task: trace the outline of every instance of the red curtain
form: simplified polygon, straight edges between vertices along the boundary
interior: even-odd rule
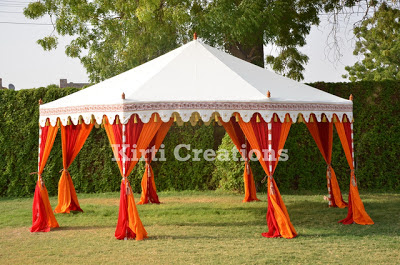
[[[348,199],[348,213],[347,217],[339,222],[346,224],[350,224],[355,223],[363,225],[375,224],[366,212],[362,201],[360,197],[357,185],[357,181],[355,175],[354,151],[353,136],[353,123],[348,121],[346,115],[343,122],[337,121],[335,123],[336,129],[338,133],[340,139],[349,165],[351,170],[350,183],[350,189]]]
[[[268,207],[267,216],[268,232],[261,234],[265,237],[277,237],[292,238],[296,236],[297,234],[291,222],[286,208],[274,179],[273,174],[276,168],[280,154],[279,150],[283,149],[292,122],[288,114],[282,123],[275,113],[270,123],[266,123],[263,118],[256,116],[260,114],[255,114],[247,124],[240,117],[239,124],[244,134],[247,138],[253,150],[258,150],[261,156],[259,160],[265,171],[268,177]]]
[[[250,158],[249,156],[250,146],[243,133],[235,117],[231,117],[230,121],[226,122],[220,121],[233,142],[239,151],[242,157],[245,161],[245,167],[243,176],[245,189],[245,197],[243,200],[243,202],[259,201],[256,194],[256,189],[253,174],[250,165]],[[245,145],[245,148],[241,147]]]
[[[312,115],[309,122],[305,122],[308,129],[315,141],[324,159],[327,164],[327,171],[326,175],[327,179],[327,186],[329,194],[329,206],[343,208],[347,207],[347,203],[344,202],[336,176],[335,172],[331,165],[332,152],[333,134],[333,122],[317,122],[315,115]]]
[[[42,177],[42,174],[47,161],[48,157],[53,146],[56,135],[58,130],[57,126],[46,126],[42,127],[39,127],[39,141],[38,164],[38,178],[35,190],[32,211],[32,226],[30,229],[31,232],[46,232],[50,231],[50,228],[60,227],[59,226],[54,215],[50,204],[47,190]]]
[[[144,175],[143,175],[141,184],[142,190],[140,201],[139,200],[138,204],[146,204],[150,202],[159,204],[160,202],[157,194],[154,176],[152,166],[151,168],[151,163],[161,145],[171,126],[173,122],[173,117],[168,122],[162,123],[156,134],[149,145],[146,151],[145,160],[146,163]]]
[[[122,176],[120,198],[119,212],[118,221],[115,233],[116,239],[132,239],[141,240],[147,237],[147,233],[140,219],[134,200],[132,189],[128,179],[129,175],[141,156],[141,150],[145,150],[148,146],[156,133],[159,129],[162,123],[159,118],[158,114],[153,114],[149,122],[144,123],[134,114],[125,125],[116,123],[110,124],[107,119],[104,125],[110,142],[113,148],[114,156],[116,159]]]
[[[61,177],[59,181],[58,190],[58,204],[54,211],[57,213],[68,213],[71,211],[78,211],[83,212],[80,207],[74,186],[68,169],[83,146],[89,134],[93,127],[93,124],[89,124],[81,123],[83,124],[61,126],[62,145],[63,163],[63,168]]]

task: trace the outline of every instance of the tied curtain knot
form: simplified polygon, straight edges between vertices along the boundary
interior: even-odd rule
[[[42,175],[38,172],[32,172],[28,174],[31,175],[37,174],[38,176],[38,182],[39,180],[41,185],[42,189],[44,186],[44,182],[42,178]]]
[[[64,168],[60,170],[59,173],[64,172],[62,171],[66,171],[67,174],[69,172],[68,169]]]
[[[328,179],[331,180],[332,176],[332,171],[331,173],[332,168],[331,164],[327,164],[327,171]]]
[[[148,173],[148,178],[151,178],[152,176],[151,171],[151,167],[150,162],[149,164],[146,160],[146,165]]]
[[[250,175],[250,167],[249,162],[250,161],[246,160],[247,164],[246,162],[246,169],[247,175]]]
[[[275,190],[273,177],[272,173],[269,177],[269,183],[266,185],[268,188],[268,184],[270,185],[269,187],[269,191],[271,196],[275,195]]]
[[[261,181],[261,183],[265,183],[265,182],[267,179],[268,177],[272,182],[273,178],[273,175],[271,174],[270,176],[266,175],[265,176]],[[268,186],[268,184],[265,185]]]
[[[132,191],[131,189],[128,180],[126,183],[126,195],[128,196],[134,193]]]
[[[264,175],[266,176],[261,180],[261,183],[265,183],[266,179],[267,181],[268,175]]]
[[[353,169],[351,169],[351,182],[354,187],[357,187],[357,184],[355,174],[355,170]]]

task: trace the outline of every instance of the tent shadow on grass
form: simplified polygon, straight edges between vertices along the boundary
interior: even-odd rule
[[[333,208],[328,208],[325,202],[317,202],[304,200],[302,201],[292,202],[288,203],[287,207],[293,219],[300,238],[331,237],[346,237],[350,236],[359,237],[367,237],[375,235],[394,236],[400,234],[400,223],[393,222],[393,218],[387,218],[390,213],[400,213],[400,202],[396,201],[390,202],[385,202],[384,207],[382,203],[376,202],[367,202],[366,207],[374,218],[376,226],[343,225],[336,222],[347,216],[347,209]],[[161,224],[152,221],[153,216],[149,215],[145,226],[150,227],[154,225],[186,227],[197,227],[201,228],[214,227],[243,227],[250,226],[257,227],[262,226],[260,233],[268,230],[265,221],[265,215],[267,210],[267,206],[266,202],[258,202],[244,205],[230,208],[208,206],[194,207],[193,211],[208,213],[209,219],[204,221],[194,220],[178,221],[165,222]],[[52,229],[54,232],[77,231],[89,231],[101,229],[114,229],[115,225],[92,225],[84,226],[63,226],[58,228]],[[149,240],[164,239],[182,239],[199,238],[197,237],[212,239],[221,238],[220,234],[215,236],[205,235],[165,235],[149,234]],[[179,211],[174,214],[182,216],[190,216],[190,212],[187,212],[188,208],[173,207],[166,209],[160,209],[158,214]],[[224,218],[224,215],[230,215],[238,212],[247,213],[252,217],[247,220],[227,219],[217,222],[218,218]],[[77,215],[78,219],[83,215]],[[147,215],[142,212],[143,217]]]
[[[325,202],[318,202],[302,201],[288,203],[288,210],[292,217],[295,226],[299,233],[299,237],[329,237],[333,236],[344,237],[352,236],[363,237],[367,237],[373,235],[380,235],[391,236],[400,234],[400,223],[394,222],[392,218],[388,218],[389,212],[396,213],[400,212],[400,202],[385,202],[385,207],[382,207],[382,203],[372,202],[367,202],[366,207],[374,218],[376,226],[344,225],[337,222],[347,216],[347,208],[342,209],[338,208],[328,208]],[[199,207],[195,209],[207,212],[215,216],[215,220],[212,216],[209,220],[199,221],[190,221],[190,220],[178,222],[174,221],[161,224],[166,226],[209,227],[225,227],[230,226],[234,227],[255,226],[264,226],[266,231],[265,216],[267,209],[266,204],[258,203],[256,207],[248,207],[245,205],[238,207],[229,208]],[[233,219],[220,221],[222,222],[215,221],[220,215],[222,219],[224,214],[238,212],[247,212],[256,218],[250,220],[240,221]],[[314,229],[321,231],[320,233],[315,233]],[[179,209],[174,207],[175,210]]]

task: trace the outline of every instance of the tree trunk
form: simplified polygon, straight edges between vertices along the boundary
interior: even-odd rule
[[[251,46],[248,47],[243,45],[239,43],[230,44],[226,44],[226,49],[234,56],[241,59],[259,66],[264,68],[264,56],[263,43],[262,39],[261,39],[258,44]]]

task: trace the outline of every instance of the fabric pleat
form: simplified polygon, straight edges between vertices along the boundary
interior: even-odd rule
[[[71,176],[68,169],[80,151],[83,146],[93,127],[93,124],[88,124],[82,123],[82,124],[61,126],[62,146],[63,164],[63,168],[61,177],[59,181],[58,188],[58,204],[54,211],[57,213],[70,213],[70,211],[77,211],[84,212],[80,207],[74,186]]]
[[[110,124],[107,118],[104,125],[106,132],[114,153],[122,178],[121,182],[120,199],[119,212],[117,225],[115,235],[116,239],[132,239],[141,240],[147,237],[147,233],[141,221],[137,210],[132,191],[128,178],[129,175],[140,158],[143,155],[141,151],[145,151],[159,129],[162,123],[158,114],[153,114],[149,122],[144,124],[135,114],[131,116],[126,125],[114,123]]]
[[[245,162],[244,167],[244,172],[243,176],[244,184],[245,198],[244,196],[243,202],[259,201],[256,194],[256,188],[253,175],[250,164],[250,146],[243,133],[239,125],[237,121],[236,123],[235,117],[231,117],[231,119],[227,122],[221,121],[223,126],[238,150],[242,157]]]
[[[38,168],[38,179],[35,187],[35,191],[32,210],[32,225],[30,229],[31,232],[46,232],[50,231],[50,228],[60,227],[55,217],[50,204],[49,199],[48,193],[42,177],[42,174],[51,150],[53,146],[56,135],[58,130],[57,126],[45,126],[39,128],[40,135],[39,136],[40,141],[39,145]]]
[[[250,144],[252,149],[258,150],[261,155],[259,160],[264,170],[268,177],[268,208],[266,217],[268,228],[268,232],[261,234],[265,237],[275,237],[294,238],[297,234],[291,222],[286,208],[274,179],[273,178],[273,174],[277,166],[280,155],[280,150],[284,147],[292,122],[289,116],[286,117],[284,123],[280,121],[275,113],[270,123],[266,122],[255,114],[248,123],[244,122],[240,117],[239,121],[239,125]]]
[[[350,224],[355,223],[363,225],[369,225],[374,224],[373,220],[370,217],[365,210],[364,205],[359,195],[359,193],[355,173],[353,151],[353,138],[352,123],[348,121],[344,121],[342,122],[338,121],[334,123],[344,150],[349,166],[351,170],[350,179],[350,189],[348,199],[348,212],[347,217],[339,222],[346,224]]]
[[[315,116],[316,115],[312,115],[309,122],[305,122],[308,129],[319,149],[327,165],[327,170],[326,174],[327,182],[327,186],[329,194],[329,206],[343,208],[347,207],[347,203],[343,200],[339,185],[336,176],[334,169],[331,165],[332,155],[333,131],[333,122],[318,122]]]
[[[162,123],[156,134],[149,145],[146,150],[145,159],[146,164],[145,167],[145,171],[141,183],[142,191],[140,200],[137,204],[146,204],[150,202],[158,204],[160,203],[157,193],[155,181],[155,177],[151,165],[151,163],[173,123],[173,117],[168,122]]]

